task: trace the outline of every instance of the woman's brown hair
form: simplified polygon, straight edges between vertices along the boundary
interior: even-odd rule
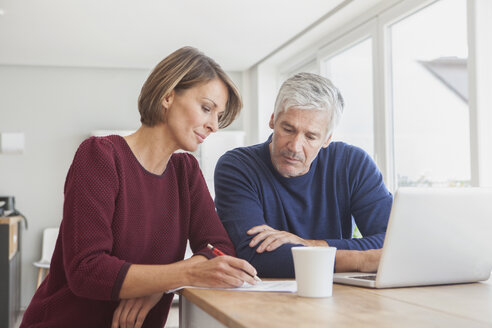
[[[216,62],[195,48],[191,47],[184,47],[177,50],[162,60],[153,70],[143,85],[138,101],[138,106],[142,123],[148,126],[153,126],[163,121],[162,100],[173,91],[178,92],[212,80],[218,78],[226,85],[228,92],[228,99],[225,111],[219,118],[219,128],[224,128],[231,124],[240,112],[242,105],[241,98],[237,89],[233,82]]]

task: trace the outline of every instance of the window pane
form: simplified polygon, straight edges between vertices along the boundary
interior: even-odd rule
[[[339,89],[345,101],[344,111],[339,125],[334,132],[333,140],[340,140],[360,147],[367,151],[371,156],[374,156],[373,97],[372,46],[371,39],[367,39],[352,47],[330,58],[324,62],[326,69],[326,75]]]
[[[398,186],[462,186],[470,184],[470,148],[466,61],[467,55],[466,0],[444,0],[431,5],[391,26],[390,31],[392,47],[392,63],[395,166]]]
[[[317,59],[315,59],[305,64],[290,70],[285,73],[282,73],[279,80],[281,82],[278,84],[278,88],[280,88],[281,84],[286,80],[296,74],[303,72],[308,73],[319,74],[318,71],[318,66],[316,60]]]

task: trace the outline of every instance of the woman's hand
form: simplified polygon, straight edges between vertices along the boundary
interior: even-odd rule
[[[113,318],[112,324],[111,328],[139,328],[142,326],[145,319],[148,313],[159,301],[163,297],[163,292],[137,298],[123,299],[120,302],[114,313]]]
[[[210,260],[196,262],[191,265],[187,271],[189,285],[200,287],[225,288],[239,287],[245,282],[253,285],[257,283],[253,277],[257,274],[256,269],[244,260],[225,255],[226,256],[219,256]]]

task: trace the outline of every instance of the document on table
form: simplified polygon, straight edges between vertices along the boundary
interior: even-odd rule
[[[274,281],[264,281],[258,282],[255,286],[244,282],[243,286],[235,288],[209,288],[188,286],[184,286],[174,289],[168,291],[165,293],[171,293],[175,292],[184,288],[211,289],[215,289],[235,291],[268,292],[286,292],[293,293],[297,291],[297,285],[295,280],[276,280]]]

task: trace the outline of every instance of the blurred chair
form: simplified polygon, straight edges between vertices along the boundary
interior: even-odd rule
[[[58,227],[54,228],[48,228],[44,229],[43,233],[42,250],[42,255],[40,260],[32,264],[36,267],[39,268],[38,272],[37,285],[36,289],[37,289],[49,271],[51,258],[54,250],[57,238],[59,232],[59,228]]]

